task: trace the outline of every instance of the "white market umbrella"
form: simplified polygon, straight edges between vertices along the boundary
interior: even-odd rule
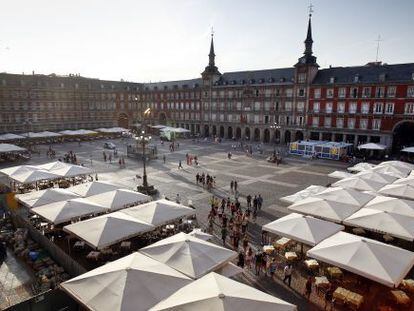
[[[373,143],[365,143],[367,144],[362,144],[358,146],[358,149],[363,150],[384,150],[388,147],[386,146],[381,144]]]
[[[328,188],[323,186],[317,185],[312,185],[302,190],[297,192],[291,195],[280,198],[280,201],[291,204],[299,201],[313,195],[321,192],[327,189]]]
[[[176,220],[193,215],[195,215],[195,210],[191,208],[185,206],[165,199],[159,199],[161,200],[154,201],[134,207],[122,210],[121,212],[133,217],[139,220],[157,227],[163,225],[167,224]]]
[[[30,172],[40,169],[36,166],[30,165],[18,165],[20,166],[15,166],[7,168],[1,169],[0,172],[9,177],[13,177],[12,176]]]
[[[215,270],[214,272],[226,277],[230,278],[233,277],[240,275],[244,272],[243,268],[240,267],[236,265],[231,262],[228,262],[228,263],[221,267]]]
[[[20,194],[15,197],[23,204],[31,208],[56,202],[69,200],[72,199],[77,198],[80,196],[66,189],[58,188],[52,188],[48,189],[21,194]]]
[[[230,279],[213,272],[185,286],[150,309],[152,311],[170,310],[191,311],[208,311],[212,310],[217,311],[239,311],[243,310],[266,311],[296,311],[297,307],[278,298],[265,293],[257,289]]]
[[[57,179],[62,177],[58,175],[45,170],[35,170],[33,171],[29,171],[25,173],[18,174],[11,176],[12,179],[21,184],[34,183],[38,181],[47,180],[52,180]]]
[[[261,230],[269,232],[309,245],[313,246],[330,236],[340,231],[345,229],[345,227],[334,223],[318,219],[310,216],[305,216],[297,213],[293,213],[280,218],[263,226]]]
[[[414,264],[414,253],[403,249],[370,239],[343,232],[339,232],[334,235],[326,239],[308,251],[306,255],[321,261],[344,269],[390,287],[397,287],[411,269]]]
[[[307,215],[311,215],[316,217],[326,219],[335,222],[340,222],[347,218],[362,207],[342,202],[330,201],[325,199],[314,197],[310,197],[290,205],[288,208],[289,211],[303,214]]]
[[[367,170],[356,174],[355,177],[358,177],[363,179],[372,180],[379,182],[388,184],[393,183],[396,179],[397,181],[397,177],[396,177],[378,172],[373,170]]]
[[[367,208],[394,213],[411,217],[414,217],[414,201],[410,200],[406,200],[392,197],[384,196],[379,195],[365,205],[364,208]]]
[[[97,204],[90,202],[83,198],[77,198],[66,201],[56,202],[32,208],[31,212],[41,216],[49,222],[57,225],[66,222],[70,221],[72,219],[85,216],[90,214],[101,213],[106,211],[107,209]]]
[[[395,237],[410,241],[414,241],[414,217],[399,214],[391,212],[368,208],[363,208],[344,220],[344,224],[351,226],[364,228],[369,230],[388,234]]]
[[[64,227],[64,230],[73,234],[95,249],[101,249],[138,235],[156,229],[151,224],[145,223],[123,213],[119,212],[116,212],[107,214],[72,224]]]
[[[118,189],[122,188],[121,187],[111,183],[102,181],[92,181],[94,182],[87,183],[83,183],[70,188],[69,189],[73,192],[83,197],[86,197],[99,194],[106,192],[111,191]]]
[[[11,144],[4,143],[0,143],[0,153],[7,153],[12,152],[25,151],[28,149],[24,148]]]
[[[11,133],[6,133],[8,134],[4,134],[0,135],[0,141],[13,140],[21,139],[25,139],[26,137],[19,135],[18,135]]]
[[[351,188],[330,187],[325,190],[319,193],[312,196],[316,198],[321,198],[327,200],[335,202],[345,203],[356,206],[361,207],[371,200],[376,196],[368,193],[361,192]]]
[[[150,201],[151,197],[146,195],[139,192],[134,191],[126,189],[118,189],[110,191],[88,197],[88,200],[95,203],[103,206],[107,208],[112,211],[124,208],[128,206],[136,205],[142,203]]]
[[[52,171],[66,168],[71,166],[71,164],[59,161],[52,161],[54,162],[49,162],[44,164],[38,165],[36,166],[40,169],[46,170],[48,171]]]
[[[409,170],[413,170],[414,168],[414,164],[408,163],[403,161],[395,160],[391,160],[389,161],[384,161],[377,165],[378,166],[391,166],[404,168]]]
[[[354,172],[359,172],[367,170],[372,168],[376,165],[365,162],[362,162],[346,169],[349,171]]]
[[[141,253],[167,265],[184,274],[194,279],[197,279],[206,274],[222,266],[237,257],[237,253],[231,250],[203,240],[193,237],[182,232],[166,238],[139,250]]]
[[[411,170],[407,168],[397,166],[389,165],[380,165],[375,167],[371,170],[380,173],[385,174],[396,177],[397,178],[403,178],[408,176]]]
[[[338,170],[333,172],[329,174],[328,173],[328,177],[334,178],[337,179],[342,179],[350,177],[355,175],[354,174],[343,171],[338,171]]]
[[[63,177],[73,177],[81,175],[88,175],[93,173],[93,170],[87,167],[80,166],[76,165],[70,165],[72,166],[63,167],[65,168],[51,170],[51,172],[52,172],[59,175]]]
[[[369,180],[358,177],[350,177],[338,181],[332,184],[333,187],[337,187],[350,188],[362,191],[376,191],[383,187],[383,186],[387,184],[387,183],[380,182],[373,180]]]
[[[401,152],[414,153],[414,147],[405,147],[407,148],[403,148],[401,151]]]
[[[189,233],[188,234],[188,235],[193,236],[197,238],[201,239],[205,241],[208,241],[212,239],[213,237],[212,235],[202,231],[200,228],[195,228]]]
[[[146,311],[156,304],[169,296],[179,289],[191,282],[189,278],[175,270],[142,254],[137,252],[95,269],[65,282],[60,285],[69,295],[91,310],[110,311]]]
[[[395,180],[393,184],[409,184],[414,185],[414,175],[410,174],[408,177],[402,178]]]
[[[379,194],[386,195],[399,198],[411,200],[414,200],[414,185],[408,184],[391,184],[385,186],[378,191]]]

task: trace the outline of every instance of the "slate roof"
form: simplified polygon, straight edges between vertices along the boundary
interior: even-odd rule
[[[312,84],[331,84],[330,81],[331,77],[335,77],[334,84],[355,84],[354,79],[356,75],[359,75],[359,83],[382,83],[380,76],[385,74],[385,82],[404,82],[413,81],[414,63],[406,63],[408,64],[382,65],[370,65],[350,67],[334,67],[326,69],[320,69],[317,74]]]
[[[271,69],[263,70],[244,71],[234,72],[228,72],[223,74],[220,81],[219,85],[232,85],[253,84],[286,83],[292,83],[294,76],[294,67],[288,68]]]
[[[203,79],[200,78],[196,79],[183,80],[175,81],[158,82],[152,83],[145,83],[144,86],[144,90],[146,90],[151,91],[156,89],[159,90],[169,89],[170,90],[176,88],[177,88],[181,89],[186,87],[190,89],[193,88],[201,87],[202,85],[202,80]]]

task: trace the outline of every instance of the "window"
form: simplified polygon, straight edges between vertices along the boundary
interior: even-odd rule
[[[260,102],[255,102],[254,107],[254,108],[256,111],[260,110]]]
[[[314,102],[313,105],[313,112],[319,112],[320,104],[319,102]]]
[[[236,106],[237,110],[241,110],[241,102],[237,102]]]
[[[306,79],[306,74],[304,73],[300,73],[298,76],[298,83],[305,83]]]
[[[319,127],[319,117],[313,117],[312,119],[312,123],[313,127]]]
[[[411,86],[407,88],[407,97],[414,97],[414,86]]]
[[[297,124],[301,126],[304,124],[304,117],[302,116],[298,116],[297,119]]]
[[[286,97],[292,97],[293,95],[293,90],[291,89],[286,89]]]
[[[288,111],[292,111],[292,102],[285,102],[285,110]]]
[[[349,113],[353,113],[352,114],[356,113],[357,109],[357,103],[355,102],[351,102],[349,105]]]
[[[358,89],[357,87],[353,87],[352,89],[351,87],[351,94],[350,94],[352,98],[357,98],[358,96]]]
[[[394,98],[396,94],[396,86],[389,86],[387,89],[387,97],[392,98]]]
[[[345,103],[343,102],[339,102],[338,105],[337,112],[340,113],[344,113],[345,111]]]
[[[385,108],[385,114],[393,114],[394,110],[394,103],[386,103]]]
[[[376,90],[376,96],[377,98],[381,98],[384,97],[384,87],[377,87]]]
[[[319,88],[315,89],[314,90],[314,98],[319,99],[321,96],[321,89]]]
[[[365,102],[363,103],[362,104],[361,109],[361,113],[364,114],[368,114],[370,109],[370,104],[369,102]]]
[[[258,124],[259,122],[259,115],[254,115],[254,123]]]
[[[269,123],[269,117],[270,116],[266,115],[264,117],[264,123],[267,124]]]
[[[346,126],[350,129],[354,129],[355,125],[355,119],[353,118],[348,118],[348,126]]]
[[[381,126],[381,119],[373,119],[372,122],[372,129],[375,130],[380,130]]]
[[[329,98],[333,98],[334,94],[334,89],[330,88],[332,89],[327,89],[326,97]]]
[[[305,90],[301,88],[302,89],[298,89],[298,96],[301,97],[305,96]]]
[[[373,113],[376,114],[382,114],[383,110],[383,104],[381,103],[375,103],[374,106]]]
[[[324,124],[326,128],[330,128],[331,126],[331,117],[325,117]]]
[[[368,120],[366,119],[360,119],[360,123],[359,128],[362,129],[367,129]]]
[[[368,98],[371,97],[371,88],[369,87],[365,87],[364,86],[363,91],[362,97],[364,98]]]
[[[343,128],[344,120],[343,118],[337,118],[336,121],[336,127],[339,128]]]
[[[344,87],[340,88],[339,87],[338,96],[341,98],[345,98],[346,96],[346,88]]]
[[[326,103],[325,112],[328,113],[332,113],[332,109],[333,105],[332,102],[328,102]]]
[[[303,112],[304,110],[304,104],[305,106],[304,102],[300,101],[301,102],[297,102],[297,111]]]
[[[406,103],[405,105],[405,109],[404,113],[408,115],[413,115],[414,113],[414,103]]]

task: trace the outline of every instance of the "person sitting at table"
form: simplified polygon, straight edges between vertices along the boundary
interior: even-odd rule
[[[330,284],[325,293],[325,303],[324,310],[326,310],[328,305],[330,306],[330,310],[332,310],[333,296],[333,291],[334,293],[333,286]]]
[[[292,272],[293,268],[292,270],[292,266],[291,264],[287,264],[284,269],[284,277],[283,282],[285,283],[286,279],[288,282],[289,287],[291,286],[291,282]]]
[[[306,282],[305,287],[305,296],[309,299],[310,299],[310,295],[312,290],[312,278],[313,277],[309,276]]]

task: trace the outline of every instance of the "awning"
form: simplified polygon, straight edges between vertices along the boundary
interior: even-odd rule
[[[381,144],[373,143],[367,143],[358,146],[358,149],[363,150],[384,150],[388,147],[386,146]]]
[[[0,146],[0,153],[6,153],[17,152],[28,151],[26,150],[28,149],[24,148],[11,144],[1,143]]]
[[[405,147],[407,148],[403,148],[401,151],[401,152],[414,153],[414,147]]]
[[[25,139],[26,137],[19,135],[18,135],[11,133],[6,133],[8,134],[4,134],[0,135],[0,141],[16,140],[19,139]]]

